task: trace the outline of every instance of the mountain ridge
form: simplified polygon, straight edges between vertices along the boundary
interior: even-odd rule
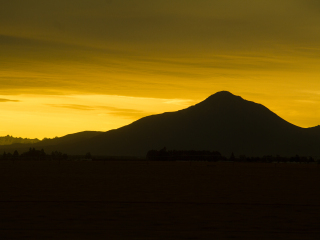
[[[184,150],[209,150],[220,151],[223,155],[228,156],[232,153],[250,156],[275,155],[292,156],[297,154],[307,156],[320,156],[320,150],[317,146],[320,141],[320,127],[301,128],[286,121],[263,105],[246,100],[227,91],[221,91],[210,96],[203,101],[187,108],[174,112],[168,112],[144,117],[128,125],[92,136],[76,142],[65,144],[59,143],[53,146],[42,146],[50,150],[58,150],[70,154],[84,154],[90,151],[93,155],[134,156],[144,156],[149,150],[162,148]]]

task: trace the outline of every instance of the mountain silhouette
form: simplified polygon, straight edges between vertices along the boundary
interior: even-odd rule
[[[98,134],[89,138],[74,143],[66,144],[59,143],[48,148],[72,154],[84,154],[89,151],[94,155],[129,156],[145,156],[148,150],[154,149],[158,150],[162,148],[181,150],[212,150],[219,151],[228,158],[232,152],[237,155],[256,156],[270,155],[293,156],[297,154],[303,156],[320,156],[320,127],[302,128],[289,123],[262,105],[246,100],[227,91],[222,91],[216,93],[199,103],[182,110],[153,115],[142,118],[126,126]]]
[[[58,137],[51,139],[45,139],[39,142],[32,144],[23,144],[19,143],[13,144],[0,148],[1,151],[5,151],[12,152],[12,150],[18,150],[19,152],[23,152],[27,151],[30,147],[39,149],[40,148],[45,148],[47,152],[54,151],[61,148],[65,148],[70,145],[72,146],[78,143],[96,136],[102,133],[103,132],[93,131],[82,131],[84,132],[75,133],[66,135],[62,137]]]
[[[98,135],[102,133],[103,132],[93,131],[85,131],[81,132],[72,134],[69,134],[59,138],[47,139],[36,144],[33,145],[38,146],[46,146],[50,145],[67,144],[74,144],[81,141],[86,140],[87,140]]]

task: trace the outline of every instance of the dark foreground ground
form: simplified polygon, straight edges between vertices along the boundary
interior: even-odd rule
[[[48,162],[33,161],[29,162],[0,162],[0,239],[256,239],[320,239],[320,166],[313,164],[212,163],[202,162],[155,162],[137,161],[79,162]]]

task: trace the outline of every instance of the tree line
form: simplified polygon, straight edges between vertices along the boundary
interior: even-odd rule
[[[274,162],[283,163],[293,162],[298,163],[312,163],[316,162],[320,163],[320,160],[316,160],[312,157],[306,157],[297,155],[292,157],[283,157],[278,155],[276,156],[268,155],[261,157],[248,157],[242,154],[236,158],[233,152],[229,158],[222,156],[220,152],[216,151],[207,151],[185,150],[168,150],[164,148],[160,150],[149,150],[146,156],[147,160],[158,161],[214,161],[212,162],[219,161],[246,162],[255,162],[270,163]]]
[[[34,148],[29,148],[29,151],[19,154],[17,150],[16,150],[12,153],[8,153],[4,152],[0,157],[1,160],[58,160],[67,159],[68,157],[68,155],[57,151],[54,151],[50,154],[46,154],[44,150],[43,149],[39,150],[37,150]]]
[[[171,150],[167,151],[166,148],[164,148],[158,151],[156,150],[151,150],[147,152],[147,160],[164,161],[174,161],[178,160],[183,161],[213,161],[226,160],[221,154],[220,152],[216,151],[207,151],[185,150]]]

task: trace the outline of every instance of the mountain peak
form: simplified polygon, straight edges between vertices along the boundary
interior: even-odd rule
[[[233,102],[239,100],[244,100],[241,98],[243,97],[237,96],[228,91],[220,91],[210,96],[202,102],[208,102],[206,103],[213,102]]]
[[[209,98],[212,97],[228,98],[240,97],[238,96],[237,96],[228,91],[220,91],[218,92],[217,92],[209,97]]]
[[[220,91],[212,95],[217,95],[232,96],[236,96],[230,92],[229,91],[223,90],[224,91]]]

